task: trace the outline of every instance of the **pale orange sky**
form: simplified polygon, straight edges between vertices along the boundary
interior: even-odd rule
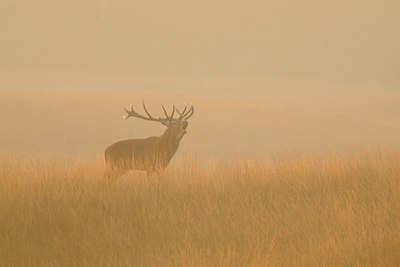
[[[93,74],[161,75],[197,77],[208,76],[252,76],[339,81],[373,83],[398,87],[400,83],[400,29],[400,1],[355,0],[351,1],[320,1],[314,0],[296,1],[139,1],[103,0],[99,1],[79,0],[65,1],[43,0],[23,0],[19,1],[1,0],[0,5],[0,71],[5,72],[40,70],[65,71]]]
[[[144,99],[154,114],[161,115],[161,103],[170,108],[173,104],[182,107],[185,102],[192,101],[197,109],[190,122],[189,131],[181,149],[198,153],[223,153],[238,152],[248,155],[254,153],[268,154],[285,149],[312,151],[317,150],[338,150],[357,145],[399,144],[400,128],[400,1],[356,0],[338,1],[194,1],[50,0],[0,0],[0,130],[0,153],[9,151],[101,153],[107,145],[122,139],[141,138],[162,133],[162,126],[138,120],[124,121],[122,106]]]

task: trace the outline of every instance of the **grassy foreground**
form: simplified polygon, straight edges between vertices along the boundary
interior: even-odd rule
[[[398,266],[400,262],[400,149],[392,148],[378,151],[353,150],[343,154],[301,154],[269,160],[261,159],[241,160],[237,159],[210,161],[186,158],[175,161],[159,182],[148,180],[143,173],[130,173],[106,187],[96,186],[104,169],[102,160],[53,158],[42,159],[23,156],[2,157],[0,164],[0,266],[38,265],[43,266],[99,266],[103,265],[128,266],[311,266],[319,265],[334,266]]]

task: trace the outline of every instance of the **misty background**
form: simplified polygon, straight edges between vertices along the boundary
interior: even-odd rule
[[[379,145],[398,144],[400,133],[400,49],[400,2],[396,1],[184,1],[113,1],[109,0],[53,1],[20,1],[0,0],[0,152],[5,154],[17,151],[63,153],[101,153],[107,145],[122,139],[143,137],[162,134],[163,126],[139,120],[122,121],[122,106],[134,101],[138,112],[143,112],[139,103],[143,98],[154,116],[162,116],[161,104],[171,108],[173,103],[182,108],[185,102],[192,101],[196,108],[195,114],[190,120],[187,136],[182,140],[182,150],[205,154],[236,153],[245,155],[274,153],[281,150],[300,151],[339,150],[358,145]]]

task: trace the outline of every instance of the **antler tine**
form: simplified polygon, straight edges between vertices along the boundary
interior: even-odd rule
[[[127,112],[129,114],[127,115],[123,115],[123,119],[125,119],[125,120],[129,118],[131,115],[130,116],[130,111],[128,110],[124,107],[123,106],[123,110]]]
[[[167,120],[169,117],[164,106],[162,104],[162,108],[166,117]]]
[[[178,118],[179,120],[183,118],[186,110],[187,108],[186,104],[185,107],[183,111],[181,112],[179,112],[180,117]]]
[[[176,107],[174,105],[173,108],[171,115],[168,115],[166,110],[163,104],[162,107],[167,120],[173,120],[173,116],[175,112]]]
[[[191,107],[188,111],[187,109],[187,112],[182,115],[182,118],[185,118],[191,111]],[[186,106],[185,105],[185,107],[186,107]]]
[[[183,117],[184,120],[187,120],[193,115],[194,111],[194,107],[192,103],[190,103],[191,107],[190,109]]]
[[[153,118],[148,111],[146,107],[143,98],[142,100],[142,104],[145,111],[149,118],[156,120],[156,119]]]
[[[130,116],[130,111],[123,106],[123,110],[126,112],[127,112],[128,115],[123,115],[123,119],[125,119],[125,120],[129,118]],[[132,111],[133,105],[132,101],[130,106],[131,108]]]
[[[174,104],[173,107],[177,112],[179,116],[181,113],[176,107]]]
[[[162,105],[162,108],[166,117],[168,117],[165,107]]]
[[[173,106],[173,110],[171,114],[170,118],[173,119],[173,115],[174,115],[176,109],[174,105]]]

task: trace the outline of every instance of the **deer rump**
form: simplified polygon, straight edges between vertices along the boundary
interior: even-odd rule
[[[131,170],[141,170],[149,172],[158,172],[164,170],[168,165],[173,155],[176,151],[178,147],[169,151],[160,150],[160,138],[155,136],[154,136],[142,139],[133,139],[120,141],[109,146],[105,151],[105,159],[107,167],[121,172],[125,172]]]

